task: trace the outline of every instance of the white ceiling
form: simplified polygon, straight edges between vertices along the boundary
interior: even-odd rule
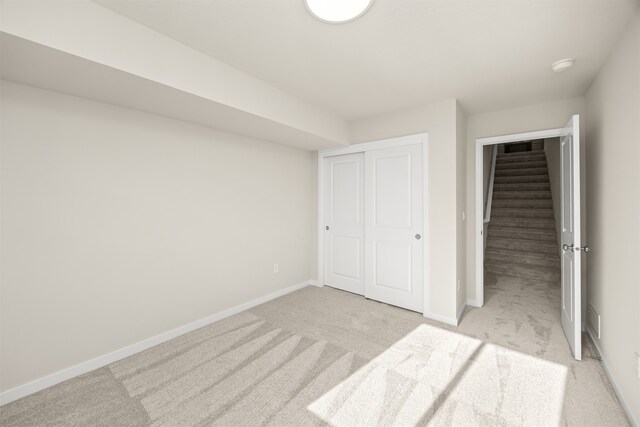
[[[491,111],[583,95],[638,4],[636,0],[374,0],[373,6],[362,18],[347,24],[335,25],[322,23],[309,15],[302,0],[129,0],[95,0],[101,5],[303,99],[333,111],[345,119],[351,120],[457,97],[469,114]],[[562,74],[553,74],[549,65],[563,58],[576,58],[574,69]]]

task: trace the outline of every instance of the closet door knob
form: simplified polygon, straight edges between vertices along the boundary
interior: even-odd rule
[[[417,240],[421,239],[422,236],[420,234],[416,234],[415,237]]]
[[[325,229],[328,230],[329,230],[329,226],[326,226]]]

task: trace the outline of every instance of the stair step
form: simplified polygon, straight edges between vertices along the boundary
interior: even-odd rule
[[[554,217],[554,213],[553,209],[534,209],[502,208],[493,208],[492,210],[491,217],[492,223],[494,218],[522,218],[526,219],[529,218],[550,219],[553,221]]]
[[[554,268],[560,268],[560,260],[558,254],[536,253],[530,253],[508,250],[489,248],[485,251],[485,264],[494,263],[492,264],[513,263],[521,265],[536,266],[544,266]]]
[[[551,200],[551,191],[508,191],[500,190],[494,192],[493,197],[495,199],[536,199],[543,200],[547,199]]]
[[[547,168],[547,163],[545,159],[541,161],[530,161],[514,163],[515,162],[496,162],[496,170],[502,170],[521,169],[526,168],[530,169],[535,168]]]
[[[520,176],[516,175],[506,176],[498,176],[496,170],[496,174],[494,180],[494,184],[515,183],[549,183],[548,174],[544,175],[530,175]]]
[[[543,208],[552,209],[553,207],[551,198],[547,200],[527,199],[494,199],[492,204],[492,208],[522,208],[539,209]]]
[[[547,181],[546,183],[518,183],[494,184],[494,192],[501,191],[550,191],[550,185]]]
[[[546,242],[540,241],[519,239],[503,238],[492,238],[489,234],[487,241],[487,247],[490,248],[510,250],[529,252],[557,254],[559,249],[557,243],[553,242]]]
[[[497,153],[497,158],[513,158],[526,156],[537,155],[545,155],[545,151],[543,150],[533,150],[531,151],[527,151],[511,153]]]
[[[549,268],[537,266],[533,267],[511,264],[485,264],[485,271],[498,275],[502,275],[549,283],[554,283],[559,284],[561,277],[559,268]]]
[[[496,163],[502,163],[500,164],[511,163],[519,163],[533,161],[546,161],[546,156],[543,152],[542,154],[535,154],[527,156],[507,157],[496,157]]]
[[[543,175],[548,176],[548,171],[547,167],[538,167],[534,168],[530,168],[510,169],[498,169],[494,172],[496,177],[501,176],[499,177],[508,176],[528,176]]]
[[[553,218],[535,218],[513,217],[491,217],[490,226],[502,227],[523,228],[548,229],[555,230],[555,227]]]
[[[557,243],[557,235],[555,229],[526,228],[520,227],[502,227],[493,225],[489,227],[487,234],[488,238],[500,237],[507,238],[539,241]]]

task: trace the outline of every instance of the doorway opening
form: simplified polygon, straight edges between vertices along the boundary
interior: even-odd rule
[[[559,310],[561,324],[575,358],[581,360],[581,271],[580,200],[579,116],[572,117],[565,128],[478,139],[476,141],[476,264],[476,303],[480,308],[485,302],[485,288],[490,297],[511,294],[512,300],[503,300],[500,304],[522,304],[525,308],[541,297],[555,317],[546,320],[557,323]],[[531,327],[546,331],[550,329],[538,324]],[[528,324],[537,321],[534,316],[528,315]]]

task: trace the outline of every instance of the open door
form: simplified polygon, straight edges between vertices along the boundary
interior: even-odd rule
[[[561,263],[562,274],[561,285],[561,323],[576,360],[581,360],[581,259],[580,252],[582,244],[581,240],[580,207],[580,149],[579,116],[574,114],[567,124],[561,137],[561,196],[562,200],[561,233],[562,256]]]

